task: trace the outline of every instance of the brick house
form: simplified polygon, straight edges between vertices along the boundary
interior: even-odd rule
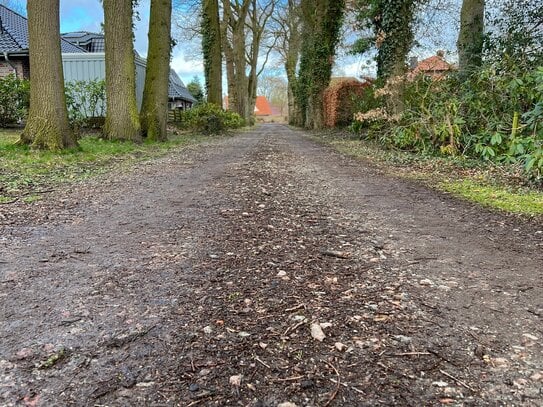
[[[444,51],[437,51],[436,55],[430,57],[423,60],[419,62],[414,57],[411,61],[411,71],[408,76],[411,78],[421,74],[436,79],[442,78],[457,69],[453,64],[448,63],[445,59],[444,55],[445,55]]]
[[[256,117],[269,116],[273,114],[272,108],[268,100],[265,96],[257,96],[255,103],[254,114]],[[224,109],[229,110],[229,100],[228,95],[223,98]]]

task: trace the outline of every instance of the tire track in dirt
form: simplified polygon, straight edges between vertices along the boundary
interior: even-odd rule
[[[540,225],[506,219],[408,182],[384,176],[376,169],[323,148],[284,126],[266,125],[242,135],[142,165],[133,172],[102,180],[102,184],[85,184],[50,203],[67,207],[61,215],[2,227],[0,363],[0,400],[7,405],[231,405],[274,406],[287,401],[301,405],[539,405],[542,385],[541,325],[542,265]],[[321,343],[310,336],[311,323],[321,323],[326,337]]]

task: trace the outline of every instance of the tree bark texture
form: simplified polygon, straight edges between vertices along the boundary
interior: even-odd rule
[[[482,59],[483,40],[484,28],[484,22],[485,0],[463,0],[460,19],[460,30],[457,42],[457,46],[459,55],[459,70],[461,74],[468,73],[481,65]]]
[[[301,125],[301,113],[295,99],[296,75],[296,70],[298,63],[300,52],[301,42],[300,21],[298,8],[299,4],[293,0],[288,0],[288,12],[286,25],[288,31],[285,45],[287,48],[285,51],[285,67],[288,83],[288,89],[287,93],[289,125]]]
[[[414,13],[415,2],[411,0],[398,0],[394,1],[380,0],[374,18],[374,28],[377,39],[378,56],[377,56],[378,78],[387,79],[391,77],[403,75],[406,70],[406,59],[413,42],[413,32],[412,28]]]
[[[252,116],[254,114],[257,96],[258,82],[259,78],[265,67],[269,58],[271,47],[267,50],[261,68],[258,67],[261,52],[261,45],[266,33],[268,22],[274,13],[276,4],[276,0],[269,0],[265,2],[261,2],[256,0],[252,0],[251,6],[249,9],[249,19],[250,23],[247,24],[250,34],[250,46],[247,55],[247,60],[249,64],[248,85],[248,114]]]
[[[231,0],[223,0],[223,40],[226,64],[229,96],[228,108],[238,114],[247,121],[249,121],[253,112],[249,112],[249,84],[246,70],[247,68],[245,26],[251,0],[245,0],[232,2]]]
[[[229,36],[231,38],[230,21],[230,16],[231,10],[229,0],[222,0],[223,8],[223,19],[221,22],[221,41],[223,49],[225,61],[226,73],[227,81],[228,103],[227,109],[230,111],[235,111],[235,107],[237,104],[237,99],[235,81],[234,54]]]
[[[237,95],[235,110],[240,116],[246,120],[250,119],[251,114],[248,110],[249,104],[249,98],[248,79],[246,71],[247,69],[246,48],[244,22],[238,22],[235,25],[233,33],[233,50],[235,77],[236,97]]]
[[[219,15],[219,7],[218,0],[203,0],[202,25],[202,46],[204,63],[205,85],[208,102],[222,107],[222,48],[221,29]]]
[[[61,57],[59,11],[59,0],[29,0],[27,4],[31,79],[29,115],[20,142],[42,149],[57,150],[64,148],[75,147],[77,144],[72,130],[69,124],[64,89],[64,80]]]
[[[167,141],[168,95],[169,73],[170,72],[171,24],[172,5],[171,0],[151,0],[149,28],[149,48],[147,60],[146,73],[142,107],[140,116],[142,135],[153,141]]]
[[[104,132],[107,138],[113,140],[128,140],[136,142],[141,142],[140,122],[137,108],[135,82],[135,57],[133,43],[132,20],[132,0],[103,0],[104,12],[105,45],[106,57],[106,82],[107,108]]]
[[[339,31],[341,27],[345,3],[343,0],[302,0],[301,5],[303,25],[302,38],[302,45],[300,59],[299,75],[296,85],[296,99],[301,111],[303,128],[311,129],[318,129],[324,127],[323,94],[330,81],[336,47],[339,40]]]

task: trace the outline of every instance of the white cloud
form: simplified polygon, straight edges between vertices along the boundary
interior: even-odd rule
[[[173,58],[171,62],[171,68],[175,70],[179,75],[185,84],[191,81],[194,76],[199,76],[202,83],[203,83],[203,75],[204,69],[202,60],[192,60],[194,59],[187,60],[185,56],[181,50],[174,52]]]
[[[370,58],[363,58],[359,56],[345,56],[337,59],[334,69],[333,76],[343,76],[354,77],[359,78],[363,76],[376,76],[376,66],[375,62]]]

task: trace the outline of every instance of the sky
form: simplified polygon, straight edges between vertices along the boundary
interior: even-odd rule
[[[435,54],[436,49],[443,49],[447,51],[448,59],[453,62],[456,58],[454,51],[454,43],[456,39],[456,31],[451,24],[451,20],[459,15],[461,0],[429,0],[428,10],[421,10],[421,22],[418,26],[417,38],[423,40],[411,51],[411,56],[416,56],[420,59]],[[61,32],[78,31],[100,32],[103,20],[103,12],[100,0],[60,0],[60,14]],[[198,44],[188,44],[186,40],[178,40],[178,45],[173,49],[171,66],[180,76],[185,83],[189,82],[197,75],[203,84],[203,65],[200,55]],[[370,56],[354,57],[340,51],[337,57],[333,75],[338,76],[375,76],[375,64]],[[139,54],[145,57],[147,53],[147,35],[149,20],[150,0],[139,0],[137,11],[139,18],[135,23],[135,47]],[[0,0],[0,2],[19,10],[24,13],[26,6],[26,0]],[[446,4],[449,13],[440,13],[437,17],[434,11],[434,6]],[[270,73],[285,74],[270,67]],[[174,20],[172,26],[175,39],[176,24]],[[442,29],[449,26],[453,29]]]
[[[103,19],[103,10],[100,0],[60,0],[60,18],[61,32],[82,31],[100,32]],[[173,51],[171,66],[180,76],[182,80],[186,83],[190,82],[194,76],[199,76],[201,81],[203,81],[203,65],[201,60],[195,60],[187,61],[183,53],[182,44],[178,44]],[[135,22],[135,47],[137,52],[141,55],[145,57],[147,54],[148,43],[147,36],[149,20],[150,4],[150,0],[139,0],[139,5],[137,9],[139,20]],[[19,11],[24,12],[26,5],[26,0],[5,0],[0,2],[12,7]]]

